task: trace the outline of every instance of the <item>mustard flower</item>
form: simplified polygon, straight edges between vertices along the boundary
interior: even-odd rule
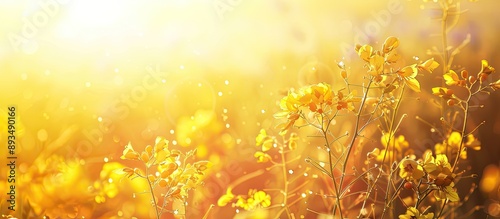
[[[416,180],[421,178],[424,176],[424,172],[422,167],[414,160],[409,158],[405,158],[400,162],[399,166],[400,170],[399,174],[401,178],[403,178],[407,180]]]
[[[399,215],[399,219],[433,219],[434,217],[434,213],[421,214],[418,209],[417,209],[413,207],[408,207],[406,213],[403,215]]]

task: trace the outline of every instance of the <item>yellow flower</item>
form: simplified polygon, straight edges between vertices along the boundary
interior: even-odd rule
[[[383,74],[385,60],[381,55],[377,54],[376,54],[369,58],[369,68],[368,73],[374,76],[379,77]]]
[[[389,36],[385,41],[383,45],[383,51],[384,53],[388,53],[392,51],[399,46],[399,39],[393,36]]]
[[[455,71],[451,70],[448,71],[450,72],[445,73],[443,76],[444,79],[446,84],[450,86],[452,85],[456,85],[461,84],[461,81],[463,80],[460,80],[458,75]]]
[[[437,200],[439,201],[444,199],[448,199],[453,202],[461,201],[457,193],[453,187],[454,185],[453,181],[450,185],[446,186],[438,186],[438,189],[434,191],[434,195]]]
[[[430,173],[436,170],[437,169],[437,165],[435,164],[435,160],[432,154],[432,151],[429,150],[425,152],[423,158],[424,156],[423,169],[428,173]]]
[[[478,78],[480,79],[480,83],[481,82],[485,81],[490,74],[496,71],[495,70],[495,69],[488,64],[488,61],[484,60],[483,59],[481,63],[482,65],[481,70],[478,74]]]
[[[262,208],[269,207],[271,203],[271,198],[269,194],[267,194],[263,191],[249,190],[248,194],[248,198],[246,199],[242,196],[238,196],[237,199],[238,199],[236,203],[235,202],[235,206],[240,207],[246,210],[253,210],[257,208]]]
[[[272,137],[267,135],[266,131],[263,129],[262,128],[256,138],[256,146],[262,146],[262,151],[267,151],[274,147],[274,146],[276,143],[275,139]]]
[[[358,53],[359,57],[363,59],[364,61],[369,62],[371,57],[374,52],[374,51],[373,47],[369,45],[365,45],[361,46],[362,45],[357,45],[355,49],[356,52]]]
[[[469,134],[467,137],[467,143],[466,141],[465,146],[474,150],[476,150],[476,151],[481,149],[481,143],[478,139],[473,136],[473,134]]]
[[[295,133],[291,133],[289,139],[287,143],[289,149],[292,150],[296,149],[297,147],[297,142],[299,139],[298,135]]]
[[[417,66],[419,69],[423,69],[429,71],[431,74],[435,68],[436,69],[439,65],[440,64],[435,61],[434,62],[434,58],[430,58],[432,59],[429,59],[423,63]]]
[[[405,158],[400,162],[399,166],[400,170],[399,174],[401,178],[408,180],[416,180],[421,178],[424,176],[424,172],[422,167],[414,160],[409,158]]]
[[[308,98],[303,98],[301,101],[302,104],[309,107],[309,111],[321,113],[326,112],[328,106],[332,105],[333,101],[333,92],[330,85],[326,83],[320,83],[313,85],[309,86],[302,90],[304,93],[304,97],[310,97]]]
[[[448,161],[448,159],[446,155],[444,154],[437,154],[436,157],[435,162],[436,166],[436,170],[429,172],[431,174],[435,176],[439,175],[441,173],[448,175],[451,175],[451,165]]]
[[[357,92],[356,90],[352,90],[351,93],[346,96],[345,97],[341,91],[338,92],[337,96],[338,100],[337,105],[337,110],[348,109],[346,110],[354,111],[355,108],[353,104],[355,102],[360,102],[361,100],[361,98],[357,97]]]
[[[404,152],[408,147],[409,149],[409,143],[406,141],[404,136],[402,135],[397,136],[396,138],[394,134],[391,137],[390,134],[389,133],[385,133],[381,138],[381,142],[384,147],[389,149],[393,147],[400,153]],[[388,143],[390,136],[390,144],[388,144]]]
[[[226,194],[223,195],[218,199],[217,204],[219,206],[225,206],[234,199],[235,196],[234,195],[232,192],[232,190],[229,186],[229,188],[227,188]]]
[[[403,215],[399,215],[399,219],[433,219],[434,217],[434,213],[421,214],[418,209],[417,209],[413,207],[408,207],[406,213]]]
[[[260,163],[264,163],[270,161],[271,159],[270,155],[267,154],[263,152],[259,151],[258,151],[254,153],[254,157],[257,158],[257,162]]]
[[[259,205],[262,207],[269,207],[271,203],[271,196],[263,191],[258,191],[254,193],[253,196],[254,205],[258,206]]]
[[[125,146],[125,149],[123,150],[123,154],[120,158],[122,159],[137,160],[139,159],[140,154],[134,150],[130,142]]]
[[[481,62],[482,66],[481,67],[481,72],[480,70],[479,74],[486,74],[488,75],[494,72],[495,70],[495,68],[491,67],[488,62],[487,60],[482,60]]]
[[[406,85],[416,92],[420,92],[420,86],[419,82],[414,78],[417,76],[418,70],[415,63],[412,65],[404,67],[400,70],[397,72],[400,77],[405,83]]]

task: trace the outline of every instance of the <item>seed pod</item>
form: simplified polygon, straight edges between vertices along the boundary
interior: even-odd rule
[[[341,73],[342,78],[345,79],[347,78],[347,72],[344,70],[342,70]]]
[[[462,70],[461,73],[462,78],[466,79],[468,76],[468,71],[466,70]]]

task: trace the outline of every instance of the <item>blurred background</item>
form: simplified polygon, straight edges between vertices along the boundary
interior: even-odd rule
[[[6,142],[7,106],[17,105],[18,202],[20,207],[30,208],[37,213],[92,218],[144,218],[151,214],[146,195],[135,195],[143,191],[141,186],[127,180],[112,182],[108,180],[112,169],[131,164],[120,159],[124,146],[129,142],[140,150],[159,136],[169,139],[172,147],[187,150],[197,148],[197,159],[210,160],[214,164],[204,187],[193,196],[190,218],[201,218],[225,191],[232,181],[262,166],[255,166],[255,138],[261,128],[273,131],[278,122],[271,116],[280,110],[276,104],[290,88],[326,81],[338,90],[343,86],[337,65],[341,60],[347,65],[354,81],[357,72],[364,73],[362,63],[354,52],[354,44],[370,44],[379,49],[387,36],[396,36],[402,41],[399,49],[403,62],[413,63],[430,58],[426,50],[441,46],[440,20],[432,19],[439,15],[436,4],[403,0],[310,1],[302,2],[280,0],[262,1],[232,0],[101,1],[51,0],[29,1],[0,0],[0,110],[2,121],[0,125],[0,140]],[[487,59],[493,67],[500,68],[499,39],[500,24],[495,18],[498,3],[494,0],[481,0],[477,2],[461,1],[465,12],[449,35],[450,45],[459,45],[467,34],[471,34],[471,41],[456,58],[454,68],[464,67],[471,72],[479,72],[481,59]],[[500,134],[500,120],[498,111],[500,94],[478,96],[477,101],[485,106],[471,111],[470,130],[483,121],[487,122],[476,131],[484,149],[469,152],[470,170],[480,176],[470,181],[479,184],[486,166],[490,177],[487,184],[498,184],[500,148],[497,138]],[[407,100],[407,109],[431,121],[439,119],[439,109],[432,109],[429,92],[431,87],[440,85],[442,71],[438,69],[431,75],[419,76],[424,92]],[[420,152],[433,146],[428,127],[409,118],[403,132],[415,133],[415,138],[407,137],[411,147]],[[499,199],[497,187],[491,186],[484,190],[477,189],[465,205],[465,211]],[[236,211],[230,207],[214,207],[210,212],[211,218],[232,217]],[[2,164],[0,177],[2,201],[1,213],[6,214],[5,180],[6,166]],[[305,148],[311,142],[304,141],[299,147]]]

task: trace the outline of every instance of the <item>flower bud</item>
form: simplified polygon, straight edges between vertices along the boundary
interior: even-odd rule
[[[404,188],[408,190],[409,190],[413,188],[413,183],[408,181],[406,183],[405,181]]]
[[[455,104],[455,100],[451,99],[447,100],[447,105],[450,106],[454,106]]]
[[[468,82],[472,84],[476,82],[477,78],[476,77],[471,75],[472,76],[469,76],[468,80],[470,81]]]
[[[347,72],[344,70],[342,70],[341,73],[342,78],[345,79],[347,78]]]
[[[462,70],[461,73],[462,78],[466,79],[468,76],[468,71],[466,70]]]

